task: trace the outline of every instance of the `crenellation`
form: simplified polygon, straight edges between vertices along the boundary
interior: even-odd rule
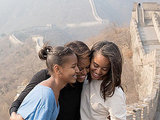
[[[160,43],[160,30],[159,26],[160,26],[158,19],[158,14],[154,12],[152,15],[152,19],[153,23],[157,36],[157,37]]]
[[[160,9],[160,5],[155,2],[143,2],[142,5],[145,10],[155,11],[159,11]]]
[[[23,45],[23,42],[17,38],[14,34],[13,34],[9,36],[9,39],[13,44],[18,45]]]
[[[157,62],[156,60],[157,67],[160,67],[160,55],[157,56]]]
[[[150,120],[152,116],[151,114],[153,114],[152,111],[153,107],[152,109],[152,100],[149,96],[147,100],[146,98],[145,104],[146,103],[148,107],[148,116]]]
[[[44,41],[44,37],[40,35],[35,35],[31,37],[33,38],[32,39],[35,43],[36,41],[36,48],[37,54],[41,48],[44,44],[43,39]]]
[[[136,106],[133,110],[134,113],[133,118],[136,120],[141,120],[141,109],[137,107]]]
[[[147,120],[148,116],[147,115],[148,113],[147,108],[148,106],[147,105],[143,103],[142,105],[141,103],[142,111],[141,119],[146,120]]]
[[[132,17],[130,25],[130,29],[132,45],[133,57],[132,56],[134,71],[134,76],[135,86],[137,91],[139,95],[139,102],[134,104],[130,105],[127,106],[127,111],[131,111],[129,113],[133,115],[133,116],[132,120],[152,120],[154,119],[156,115],[160,92],[159,93],[160,87],[160,74],[159,76],[160,70],[160,49],[157,49],[160,44],[159,38],[160,32],[159,15],[160,17],[160,5],[156,3],[152,2],[153,3],[144,3],[140,4],[138,3],[134,3],[133,11],[132,12]],[[127,120],[130,119],[128,116]]]
[[[133,115],[131,114],[127,114],[127,115],[126,119],[129,120],[133,120]]]

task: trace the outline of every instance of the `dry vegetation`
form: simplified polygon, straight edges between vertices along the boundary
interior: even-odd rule
[[[132,58],[131,41],[129,27],[119,27],[115,25],[111,25],[104,30],[98,35],[91,38],[86,41],[87,44],[91,47],[95,42],[105,40],[115,42],[113,43],[117,44],[121,51],[123,58],[123,67],[122,80],[122,84],[125,91],[127,100],[127,104],[129,104],[134,103],[138,101],[138,95],[135,88],[134,83],[133,69],[132,62]]]
[[[33,43],[30,39],[26,41],[25,45],[19,46],[17,46],[13,44],[9,41],[8,37],[5,37],[0,39],[1,44],[0,45],[0,60],[1,58],[0,65],[0,107],[1,105],[0,114],[0,120],[3,118],[3,120],[5,120],[9,119],[9,114],[8,110],[16,95],[17,87],[18,86],[22,84],[26,81],[28,82],[34,74],[42,68],[44,68],[44,62],[43,62],[39,60],[36,52],[35,51],[35,43]]]

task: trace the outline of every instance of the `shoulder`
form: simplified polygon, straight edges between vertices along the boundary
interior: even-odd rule
[[[28,98],[34,100],[32,101],[37,100],[44,101],[49,100],[54,98],[54,95],[52,89],[46,86],[44,86],[39,84],[37,85],[36,85],[32,91],[27,95],[25,99],[27,99]]]
[[[28,114],[29,113],[33,111],[35,107],[36,108],[38,106],[43,105],[41,104],[42,96],[43,98],[41,87],[40,89],[39,85],[38,85],[33,88],[35,89],[32,89],[30,93],[26,96],[19,108],[18,111],[19,112],[24,112],[26,109]]]
[[[25,119],[30,116],[31,117],[32,117],[32,113],[36,114],[37,111],[47,110],[46,109],[51,111],[53,108],[54,107],[52,101],[53,103],[53,99],[51,99],[49,98],[49,94],[51,91],[40,85],[36,85],[38,86],[34,87],[34,89],[32,89],[32,90],[25,98],[22,103],[17,112],[19,114]]]
[[[52,89],[46,86],[40,85],[40,84],[36,86],[35,89],[36,89],[35,92],[37,95],[35,96],[36,98],[34,99],[39,99],[40,103],[40,106],[45,108],[45,107],[49,108],[47,107],[52,108],[50,107],[54,106],[55,97],[53,92]]]
[[[125,93],[123,91],[121,87],[116,87],[115,90],[114,95],[116,96],[120,96],[125,97]]]
[[[116,101],[114,102],[118,101],[121,102],[125,102],[126,101],[126,97],[124,92],[123,91],[121,87],[117,87],[116,86],[115,91],[112,97],[109,98],[110,102]]]
[[[53,105],[54,102],[52,101],[55,101],[55,98],[53,90],[49,87],[46,86],[42,86],[41,84],[42,89],[42,93],[44,105],[51,106],[49,105]]]
[[[46,100],[52,99],[56,98],[54,96],[53,90],[49,87],[41,85],[39,85],[39,87],[41,90],[42,97]]]

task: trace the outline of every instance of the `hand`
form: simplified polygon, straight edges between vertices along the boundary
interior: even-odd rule
[[[24,120],[22,117],[14,112],[13,111],[10,117],[10,120]]]

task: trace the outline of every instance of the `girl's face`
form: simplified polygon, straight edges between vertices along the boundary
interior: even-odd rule
[[[66,61],[62,66],[61,73],[61,79],[65,81],[67,83],[75,83],[77,78],[77,74],[79,71],[78,67],[77,66],[77,57],[74,53],[73,55],[67,56],[65,57]]]
[[[78,63],[79,72],[77,74],[77,81],[79,82],[83,82],[85,79],[87,75],[87,74],[89,71],[90,62],[89,57],[84,58],[86,59],[80,59]]]
[[[100,80],[102,80],[105,75],[106,75],[110,68],[110,63],[108,58],[103,56],[100,52],[95,52],[93,55],[93,57],[91,61],[90,68],[91,79]]]

